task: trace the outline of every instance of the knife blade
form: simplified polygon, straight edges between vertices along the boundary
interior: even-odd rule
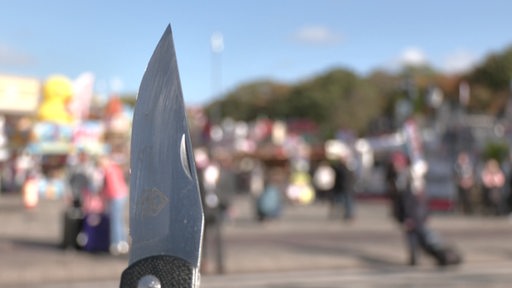
[[[139,287],[198,287],[202,238],[204,226],[204,218],[187,120],[178,69],[171,28],[169,24],[157,45],[141,81],[133,118],[131,142],[130,213],[130,229],[131,247],[128,268],[122,273],[120,287],[124,288]]]

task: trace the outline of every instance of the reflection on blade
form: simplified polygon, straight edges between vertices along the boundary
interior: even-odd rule
[[[130,253],[130,264],[145,257],[157,255],[168,255],[180,257],[198,268],[200,258],[203,224],[203,215],[195,167],[175,53],[170,25],[162,37],[149,63],[141,84],[134,114],[131,149],[130,214],[130,233],[132,240],[132,249]]]

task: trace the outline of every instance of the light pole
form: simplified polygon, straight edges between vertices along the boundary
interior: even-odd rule
[[[222,53],[224,50],[224,45],[223,34],[219,32],[214,32],[211,37],[211,42],[210,40],[212,55],[212,96],[216,96],[221,91],[222,87]],[[212,121],[216,124],[220,124],[220,107],[217,105],[212,113]]]
[[[212,257],[211,252],[214,252],[216,272],[220,274],[224,273],[224,251],[221,226],[223,218],[223,211],[219,203],[213,206],[204,205],[205,213],[207,216],[206,224],[204,229],[203,256],[207,262]],[[212,96],[214,97],[221,92],[222,77],[221,73],[222,63],[221,58],[224,47],[223,35],[219,32],[212,33],[210,41],[212,56]],[[220,127],[221,122],[220,105],[216,104],[213,108],[211,119],[213,125],[210,134],[208,146],[211,159],[215,157],[212,150],[216,140],[212,138],[212,132],[216,130],[216,126]],[[210,195],[204,195],[204,200],[213,199],[219,199],[218,194],[225,191],[218,191],[218,183],[210,190]],[[223,173],[222,170],[217,172]]]

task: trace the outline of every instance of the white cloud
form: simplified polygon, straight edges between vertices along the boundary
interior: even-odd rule
[[[293,35],[293,39],[301,43],[314,44],[335,44],[341,41],[342,39],[341,35],[330,29],[326,27],[317,25],[315,26],[305,26],[296,31]]]
[[[0,65],[11,66],[23,66],[30,65],[35,63],[35,59],[30,55],[20,51],[18,51],[11,47],[7,45],[0,43]]]
[[[402,70],[406,66],[420,66],[425,65],[429,63],[428,59],[425,53],[420,48],[411,46],[402,50],[402,52],[382,65],[382,68],[391,70],[392,71],[398,71]]]
[[[399,71],[406,66],[415,66],[430,65],[439,71],[445,73],[454,74],[467,72],[476,66],[481,59],[474,54],[466,50],[460,49],[448,54],[444,57],[433,59],[428,57],[420,47],[411,46],[411,47],[406,48],[396,57],[382,66],[393,71]]]
[[[398,63],[402,66],[419,66],[427,64],[427,58],[424,52],[420,49],[416,47],[410,47],[403,50],[403,51],[399,57]]]
[[[451,73],[461,73],[466,72],[472,69],[476,65],[479,60],[477,56],[467,51],[463,50],[459,50],[452,53],[445,57],[441,64],[441,68],[444,72]]]

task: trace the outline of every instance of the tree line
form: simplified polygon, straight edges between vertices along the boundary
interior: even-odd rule
[[[359,75],[351,70],[343,67],[335,68],[303,81],[291,84],[268,80],[255,81],[243,84],[230,91],[205,106],[208,116],[214,120],[230,117],[236,120],[251,121],[261,117],[283,120],[307,119],[312,121],[318,125],[321,138],[330,138],[340,129],[349,129],[361,136],[377,132],[385,128],[375,128],[383,119],[388,121],[394,118],[396,102],[417,95],[413,99],[413,112],[427,114],[432,112],[426,96],[432,87],[437,87],[443,92],[444,100],[455,105],[459,102],[459,85],[463,82],[469,83],[471,97],[466,109],[471,113],[482,113],[496,115],[504,112],[505,104],[511,94],[512,78],[512,46],[503,50],[489,55],[480,63],[468,72],[457,74],[449,74],[443,73],[427,65],[421,66],[407,66],[396,72],[376,70],[368,75]],[[133,97],[121,97],[133,105]]]

